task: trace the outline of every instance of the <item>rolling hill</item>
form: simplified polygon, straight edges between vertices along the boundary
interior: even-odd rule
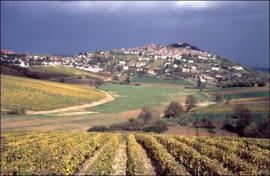
[[[18,77],[5,75],[1,75],[1,109],[15,111],[24,110],[22,111],[31,110],[36,111],[45,110],[49,110],[67,107],[76,105],[87,104],[105,97],[104,94],[98,90],[90,87],[85,87],[66,84],[45,81],[27,78]]]

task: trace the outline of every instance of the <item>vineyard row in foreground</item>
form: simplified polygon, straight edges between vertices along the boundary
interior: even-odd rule
[[[126,149],[127,162],[125,163],[127,175],[143,175],[147,174],[147,170],[144,159],[141,155],[141,148],[146,151],[155,169],[155,173],[159,175],[260,175],[262,174],[269,175],[270,164],[269,159],[269,140],[261,139],[227,138],[192,137],[140,134],[133,134],[125,135],[118,133],[97,133],[75,132],[29,132],[24,131],[20,132],[9,132],[1,133],[1,175],[10,175],[14,174],[23,175],[48,175],[46,174],[77,175],[83,174],[92,175],[107,175],[112,174],[112,167],[115,156],[120,144],[126,144]],[[85,164],[94,157],[94,161],[87,165]]]

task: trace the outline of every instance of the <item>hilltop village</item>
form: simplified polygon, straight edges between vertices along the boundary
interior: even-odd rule
[[[163,79],[170,79],[175,80],[182,79],[186,80],[193,79],[200,80],[202,83],[205,82],[213,83],[232,82],[236,80],[243,80],[251,82],[258,82],[263,81],[266,79],[264,74],[260,72],[259,73],[247,67],[241,65],[240,63],[232,61],[226,58],[222,58],[212,53],[200,49],[184,42],[182,42],[169,44],[168,46],[163,46],[159,44],[151,44],[140,47],[132,48],[126,48],[110,50],[102,50],[90,52],[81,52],[75,56],[45,55],[38,55],[26,53],[16,53],[6,50],[1,50],[1,64],[14,65],[27,68],[33,66],[49,66],[72,67],[95,73],[102,72],[109,72],[121,76],[125,75],[130,76],[149,77],[153,76]]]

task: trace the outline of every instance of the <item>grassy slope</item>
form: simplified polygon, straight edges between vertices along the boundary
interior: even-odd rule
[[[98,100],[104,97],[103,93],[100,92],[92,88],[83,87],[71,85],[38,80],[18,77],[3,75],[1,75],[1,109],[6,109],[13,110],[22,108],[26,110],[46,110],[55,109],[77,105],[81,104],[90,103],[94,101]]]
[[[106,113],[117,113],[125,111],[132,110],[140,109],[145,106],[152,107],[157,107],[167,102],[174,101],[180,101],[180,99],[190,94],[192,94],[200,100],[206,98],[197,92],[199,91],[195,89],[173,88],[154,87],[144,86],[130,86],[116,85],[112,85],[106,84],[108,85],[102,86],[102,90],[107,90],[110,92],[114,92],[120,97],[116,97],[115,101],[110,102],[96,107],[91,108],[92,111]]]

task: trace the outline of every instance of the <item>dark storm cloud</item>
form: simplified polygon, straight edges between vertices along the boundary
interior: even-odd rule
[[[261,66],[269,65],[269,2],[234,2],[192,1],[188,2],[180,1],[165,2],[153,1],[148,2],[144,1],[139,2],[105,1],[97,2],[93,1],[65,2],[1,2],[1,48],[8,49],[18,52],[43,53],[76,54],[83,51],[92,51],[96,49],[113,49],[125,47],[133,47],[140,46],[154,42],[166,45],[172,42],[184,41],[199,47],[200,48],[237,61],[245,65],[250,66],[254,65]]]

